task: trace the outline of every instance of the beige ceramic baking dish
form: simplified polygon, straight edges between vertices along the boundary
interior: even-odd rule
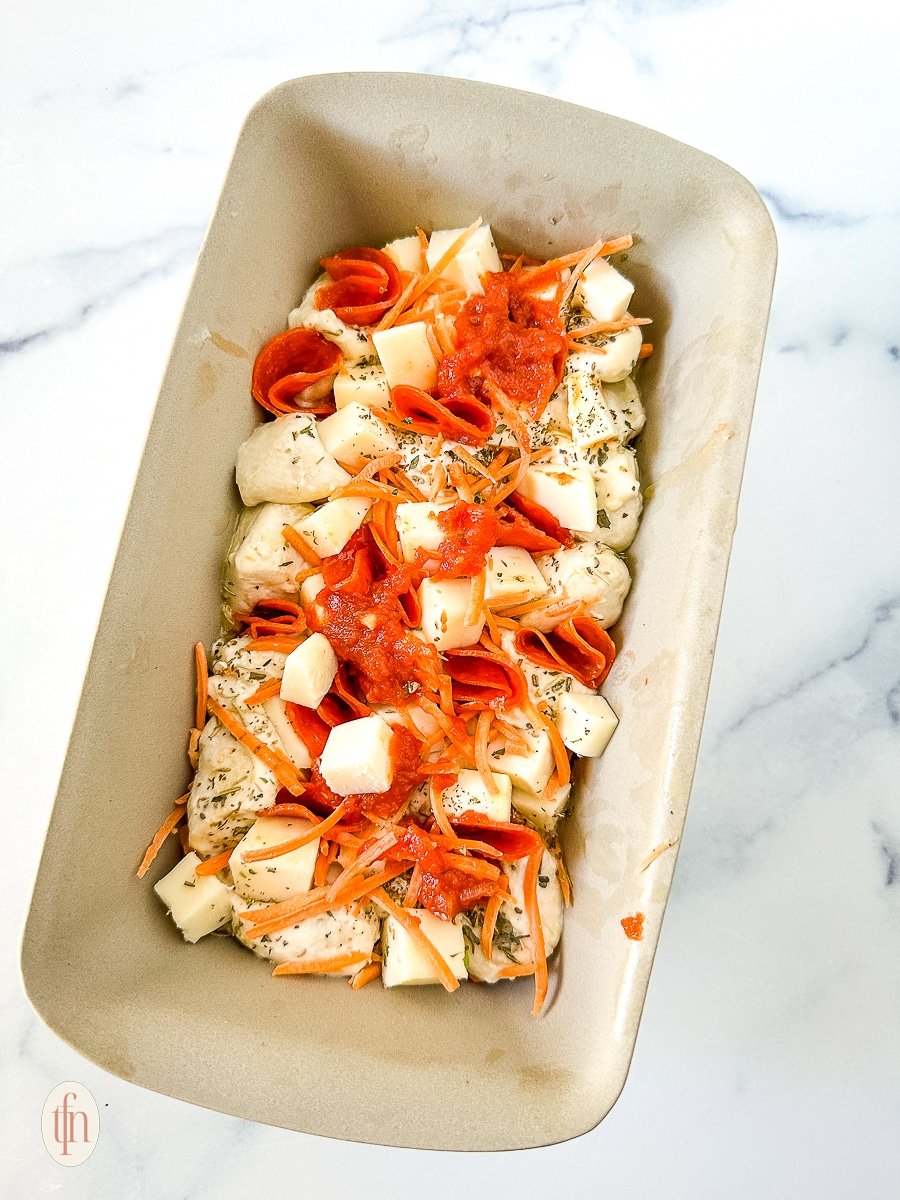
[[[400,74],[344,74],[296,79],[265,95],[248,116],[203,249],[153,421],[99,628],[36,883],[21,959],[28,995],[47,1024],[89,1059],[137,1084],[241,1117],[335,1137],[404,1146],[480,1150],[526,1147],[567,1139],[596,1126],[615,1102],[626,1078],[676,856],[670,851],[642,874],[638,866],[652,848],[682,832],[697,752],[775,267],[775,239],[768,213],[749,182],[718,161],[638,125],[536,95],[461,80]],[[464,226],[481,214],[504,246],[546,256],[584,246],[601,234],[637,233],[624,270],[636,285],[636,310],[652,316],[655,353],[641,373],[649,424],[638,449],[648,500],[640,534],[629,555],[636,580],[616,635],[621,652],[605,690],[622,721],[606,755],[578,771],[576,807],[563,839],[576,896],[552,973],[551,1005],[533,1021],[531,982],[464,987],[451,997],[438,988],[352,992],[343,980],[273,978],[265,965],[228,938],[185,945],[137,868],[149,834],[187,783],[185,737],[192,713],[191,644],[218,632],[220,562],[238,501],[232,477],[236,449],[261,417],[247,388],[254,353],[285,321],[324,252],[349,244],[379,244],[415,228]],[[640,910],[647,916],[644,941],[626,940],[619,919]],[[170,844],[153,870],[160,877],[176,859]]]

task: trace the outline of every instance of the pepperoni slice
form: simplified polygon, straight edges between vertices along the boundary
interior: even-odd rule
[[[307,748],[311,756],[316,759],[322,754],[330,729],[330,725],[319,717],[315,710],[290,702],[285,702],[285,709],[286,714],[294,731]]]
[[[340,349],[315,331],[301,328],[287,330],[275,336],[260,350],[253,367],[251,389],[253,397],[263,408],[277,416],[299,412],[315,413],[333,411],[334,403],[325,399],[331,388],[325,387],[325,396],[320,395],[314,385],[322,383],[336,372],[341,355]],[[315,392],[308,403],[304,402],[302,394],[311,388]]]
[[[468,445],[480,445],[485,443],[496,427],[496,420],[490,408],[471,397],[452,396],[442,400],[436,399],[421,389],[408,385],[398,385],[392,389],[391,396],[392,405],[396,414],[408,429],[426,436],[436,436],[440,434]]]
[[[564,671],[589,688],[596,690],[605,681],[616,655],[615,645],[600,623],[594,618],[581,616],[568,619],[546,634],[531,628],[522,628],[515,634],[515,645],[518,652],[530,661],[543,668]]]
[[[495,544],[499,546],[514,546],[523,548],[533,553],[551,553],[562,548],[562,544],[536,526],[522,514],[502,503],[496,510],[500,521],[498,533]]]
[[[454,703],[474,703],[515,707],[524,702],[527,694],[527,685],[519,667],[477,647],[445,651],[442,668],[452,681],[452,694]]]
[[[514,490],[508,498],[508,503],[514,508],[532,525],[559,544],[568,548],[574,545],[574,539],[570,531],[561,525],[547,509],[535,501],[525,496],[520,492]]]
[[[511,823],[494,822],[473,811],[469,811],[459,819],[450,819],[455,832],[462,838],[480,841],[500,852],[502,859],[515,860],[526,857],[544,845],[543,840],[536,831],[527,826]]]
[[[315,305],[318,310],[331,309],[340,320],[349,325],[364,326],[376,322],[399,298],[402,288],[400,272],[393,260],[382,251],[369,247],[351,247],[321,261],[321,265],[332,276],[332,282],[326,284],[315,293]]]

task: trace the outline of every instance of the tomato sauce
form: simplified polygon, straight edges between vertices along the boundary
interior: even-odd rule
[[[404,705],[409,701],[411,683],[434,685],[439,671],[439,661],[435,647],[424,643],[412,634],[406,623],[406,614],[395,592],[408,588],[408,581],[398,572],[373,587],[370,595],[359,595],[342,589],[325,587],[306,612],[309,628],[327,638],[339,660],[352,664],[361,690],[368,702]]]
[[[644,914],[639,912],[632,916],[628,916],[624,918],[620,922],[627,937],[632,940],[642,940],[644,932]]]
[[[422,873],[420,883],[417,904],[449,922],[460,912],[489,897],[496,888],[495,882],[478,878],[446,865],[445,852],[425,830],[410,824],[404,828],[398,839],[398,847],[403,854],[418,862]]]
[[[440,396],[479,396],[479,377],[489,375],[517,406],[524,407],[532,417],[537,417],[559,383],[566,356],[565,329],[555,300],[542,300],[524,291],[516,272],[500,272],[487,274],[483,280],[484,294],[470,296],[455,321],[457,349],[442,359],[438,371],[437,391]]]
[[[438,547],[436,553],[438,567],[430,573],[436,580],[475,576],[484,569],[487,555],[496,542],[500,529],[500,521],[493,507],[458,501],[449,509],[438,514],[438,523],[447,534]]]

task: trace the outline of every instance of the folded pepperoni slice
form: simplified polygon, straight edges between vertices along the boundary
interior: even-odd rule
[[[521,655],[537,665],[547,669],[564,671],[592,690],[599,688],[606,679],[616,654],[614,643],[597,619],[582,616],[570,618],[546,633],[530,628],[522,628],[515,634],[515,647]]]
[[[504,860],[516,860],[526,857],[544,845],[539,833],[529,827],[512,823],[494,822],[473,811],[469,811],[459,819],[450,818],[454,831],[462,838],[483,842],[498,851]]]
[[[529,519],[506,504],[500,504],[496,510],[500,523],[495,545],[501,546],[514,546],[523,548],[533,553],[552,553],[562,548],[563,544],[533,524]]]
[[[451,678],[453,703],[476,703],[509,708],[521,705],[527,697],[527,687],[524,676],[518,666],[486,650],[476,647],[445,651],[443,658],[443,670]]]
[[[321,265],[332,277],[332,282],[324,285],[315,293],[315,305],[318,310],[331,309],[340,320],[349,325],[360,326],[373,324],[398,300],[402,289],[400,272],[393,260],[382,251],[369,247],[351,247],[321,261]]]
[[[543,506],[517,491],[513,491],[509,496],[507,502],[540,531],[561,545],[568,548],[574,545],[574,539],[570,531],[560,524],[552,514]]]
[[[424,436],[436,436],[441,433],[446,437],[471,445],[483,445],[496,428],[496,420],[491,409],[473,398],[462,396],[450,396],[440,401],[421,389],[408,385],[398,385],[391,390],[391,401],[395,412],[405,427]]]
[[[341,354],[338,347],[313,330],[298,328],[284,331],[270,340],[257,355],[252,372],[251,389],[253,397],[263,408],[277,416],[299,412],[315,413],[333,411],[334,404],[325,400],[331,388],[324,382],[336,373]],[[313,393],[308,402],[304,402],[303,393],[309,390]],[[318,384],[324,384],[324,396],[321,388],[314,388]]]
[[[316,759],[320,756],[324,748],[331,726],[319,717],[315,710],[290,702],[285,702],[285,709],[286,714],[294,731],[307,748],[311,756]]]

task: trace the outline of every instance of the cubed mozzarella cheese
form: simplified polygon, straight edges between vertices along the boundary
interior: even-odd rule
[[[405,559],[410,562],[415,558],[418,550],[435,551],[447,535],[438,522],[438,515],[452,507],[451,503],[412,502],[397,505],[395,511],[395,519],[401,550]]]
[[[418,237],[414,235],[396,239],[383,247],[384,253],[388,255],[400,270],[412,273],[419,273],[422,269],[422,248]]]
[[[491,739],[488,749],[492,770],[508,776],[513,787],[526,789],[534,793],[541,793],[546,787],[554,770],[554,759],[550,737],[545,728],[538,728],[521,713],[514,711],[506,714],[507,719],[516,726],[517,732],[526,744],[526,750],[512,750],[507,739],[500,737]]]
[[[559,596],[561,600],[578,600],[584,602],[589,615],[593,616],[606,628],[614,624],[619,617],[631,583],[627,566],[614,552],[604,545],[594,542],[585,542],[568,549],[563,549],[551,555],[540,556],[536,561],[553,594]]]
[[[552,833],[558,821],[565,811],[571,792],[571,784],[544,790],[539,795],[521,788],[512,788],[512,807],[530,823],[545,832]]]
[[[384,921],[382,935],[383,968],[382,975],[384,987],[435,984],[440,980],[430,959],[415,939],[395,917],[389,915]],[[419,920],[419,928],[437,950],[458,980],[467,977],[465,962],[465,944],[461,925],[440,919],[426,909],[410,909],[410,913]]]
[[[275,803],[279,785],[270,769],[254,756],[215,719],[210,719],[200,737],[198,766],[187,801],[189,840],[191,847],[206,858],[233,846],[240,839],[255,819],[255,812]],[[270,744],[275,744],[277,740],[267,719],[262,717],[270,731]]]
[[[173,920],[188,942],[195,943],[202,937],[218,929],[231,918],[231,891],[217,876],[196,876],[195,871],[201,860],[195,852],[186,855],[168,874],[155,885],[154,890],[166,906]]]
[[[437,364],[427,336],[427,327],[424,322],[414,322],[373,333],[373,341],[390,387],[405,385],[416,387],[427,391],[435,386],[437,379]]]
[[[326,585],[324,577],[321,573],[317,573],[304,579],[300,586],[300,598],[303,605],[309,605]]]
[[[582,532],[590,532],[596,524],[597,514],[596,492],[593,479],[587,467],[575,466],[562,468],[536,465],[528,467],[519,489],[521,493],[544,507],[567,529]]]
[[[634,285],[617,271],[606,259],[596,258],[585,270],[576,290],[575,299],[586,308],[594,320],[608,322],[618,320],[625,314],[634,292]]]
[[[281,684],[280,697],[284,700],[314,709],[320,704],[330,688],[338,669],[338,659],[326,637],[320,633],[313,633],[287,656]]]
[[[397,449],[397,440],[392,430],[364,404],[355,401],[345,405],[318,423],[318,434],[323,446],[339,463],[356,469],[361,460],[374,458]]]
[[[286,714],[285,701],[277,696],[262,703],[262,707],[275,730],[282,748],[297,768],[304,770],[312,767],[313,757],[303,740],[299,737]]]
[[[360,497],[341,497],[318,506],[295,527],[320,558],[327,558],[340,552],[360,526],[373,503],[371,499]]]
[[[315,420],[308,415],[293,414],[260,424],[238,450],[236,474],[237,482],[244,504],[251,507],[264,501],[290,503],[322,499],[351,478],[319,442]]]
[[[509,776],[499,773],[499,766],[492,776],[496,791],[491,792],[480,773],[475,770],[460,770],[456,782],[442,792],[442,802],[447,815],[458,816],[469,810],[485,816],[494,821],[509,822],[512,788]]]
[[[298,307],[289,313],[288,322],[289,329],[299,327],[314,329],[340,348],[345,358],[355,361],[371,355],[372,351],[372,344],[367,332],[347,325],[337,317],[331,309],[318,309],[316,305],[316,297],[321,288],[332,282],[331,276],[326,273],[319,277],[307,291]]]
[[[297,594],[296,574],[307,565],[283,539],[284,525],[298,523],[311,512],[311,506],[268,503],[248,511],[239,524],[234,541],[234,548],[227,559],[225,589],[227,601],[234,610],[249,612],[259,599],[295,599]]]
[[[362,793],[382,793],[389,789],[393,780],[393,763],[391,755],[393,732],[390,726],[378,716],[373,716],[352,720],[331,729],[320,759],[320,771],[328,786],[339,795],[344,796]]]
[[[333,388],[336,406],[338,410],[352,403],[360,403],[373,410],[386,409],[390,404],[390,391],[385,373],[373,356],[354,365],[343,367],[335,378]]]
[[[538,598],[547,591],[547,585],[529,552],[523,548],[512,546],[496,546],[487,554],[485,599],[496,607],[526,602]]]
[[[461,248],[442,271],[442,277],[462,287],[469,293],[483,293],[481,278],[486,272],[499,272],[502,267],[489,225],[482,225],[471,234]],[[458,229],[433,231],[430,238],[426,256],[427,266],[433,269],[455,242],[466,230]]]
[[[579,695],[567,694],[561,698],[555,720],[561,737],[567,748],[582,757],[597,757],[603,753],[618,725],[618,718],[606,700],[597,694]]]
[[[371,905],[359,910],[357,906],[336,908],[306,919],[275,934],[252,940],[247,936],[250,928],[240,917],[239,913],[256,911],[264,906],[260,902],[246,902],[235,893],[232,901],[234,914],[232,928],[235,937],[256,954],[275,963],[309,960],[326,962],[349,953],[371,955],[381,932],[381,921]],[[360,969],[358,964],[340,970],[337,974],[353,975]]]
[[[592,353],[580,352],[570,356],[566,373],[570,422],[575,443],[583,450],[604,442],[615,440],[626,443],[643,428],[645,417],[634,380],[626,378],[616,383],[603,383],[598,368],[602,356]]]
[[[473,581],[469,578],[445,580],[436,580],[426,577],[420,586],[419,597],[421,608],[421,629],[427,640],[443,651],[450,649],[475,645],[481,637],[485,619],[482,609],[474,621],[467,620],[472,600]]]
[[[244,855],[250,852],[274,847],[302,836],[312,827],[310,821],[263,817],[257,819],[231,854],[229,865],[237,892],[246,900],[274,903],[308,892],[311,886],[320,840],[316,838],[305,845],[269,860],[245,863]]]

